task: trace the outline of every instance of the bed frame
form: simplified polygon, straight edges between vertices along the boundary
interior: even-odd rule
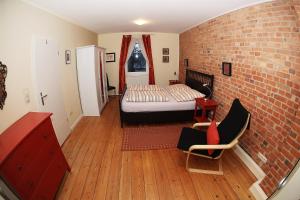
[[[126,123],[132,124],[151,123],[174,122],[185,121],[193,121],[194,110],[169,111],[153,112],[126,112],[122,111],[122,106],[121,108],[123,98],[127,88],[125,87],[124,93],[121,95],[119,103],[121,128],[123,128],[123,124]],[[208,88],[209,87],[211,91],[210,97],[212,97],[213,89],[213,85],[214,75],[210,75],[206,74],[200,72],[187,69],[186,72],[186,79],[185,84],[190,87],[208,96],[209,96],[210,92]],[[207,87],[202,86],[207,83]]]

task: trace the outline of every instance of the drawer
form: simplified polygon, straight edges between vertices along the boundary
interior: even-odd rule
[[[0,175],[4,177],[7,182],[20,194],[19,188],[20,182],[25,175],[30,171],[34,172],[36,168],[35,165],[39,166],[41,162],[37,161],[43,156],[39,156],[41,152],[47,150],[48,148],[45,149],[46,144],[51,144],[51,146],[55,146],[57,148],[55,135],[54,137],[53,129],[50,120],[47,120],[39,126],[34,130],[17,146],[3,163],[0,167]],[[34,181],[27,184],[34,186]],[[24,192],[21,193],[24,194]]]
[[[60,153],[56,153],[58,154],[55,154],[54,158],[44,173],[40,180],[33,194],[29,199],[36,200],[53,200],[67,169],[67,165],[64,159]]]
[[[49,119],[45,121],[41,127],[40,132],[43,138],[47,141],[47,140],[51,140],[56,141],[59,147],[60,147],[57,140],[54,129],[53,128],[50,118]]]
[[[14,186],[19,180],[19,179],[22,175],[34,157],[35,157],[41,146],[39,144],[43,144],[43,138],[39,136],[38,132],[34,132],[23,141],[19,145],[9,156],[4,162],[1,166],[1,175],[4,176],[7,181]]]
[[[37,154],[30,164],[28,166],[24,171],[24,174],[20,178],[18,182],[15,187],[21,197],[27,200],[37,186],[43,174],[48,167],[51,163],[51,162],[54,158],[55,155],[59,153],[59,149],[56,146],[55,142],[51,140],[49,140]]]

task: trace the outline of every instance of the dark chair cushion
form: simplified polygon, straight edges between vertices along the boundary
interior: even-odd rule
[[[235,139],[245,124],[247,120],[248,114],[249,113],[242,105],[239,100],[240,99],[235,99],[233,102],[231,107],[227,115],[217,128],[219,133],[220,139],[220,144],[228,144],[233,141],[234,137]]]
[[[188,151],[190,146],[195,145],[206,145],[207,143],[207,141],[206,132],[191,128],[184,127],[182,130],[181,135],[179,139],[179,141],[177,145],[177,148],[184,151]],[[222,150],[216,150],[212,153],[214,154],[209,155],[207,150],[195,150],[191,152],[214,158],[220,155],[220,154]]]

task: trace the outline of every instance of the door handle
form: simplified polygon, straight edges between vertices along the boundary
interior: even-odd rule
[[[44,98],[48,97],[47,96],[47,94],[45,95],[42,94],[42,92],[40,92],[41,99],[43,107],[45,105],[44,100]]]

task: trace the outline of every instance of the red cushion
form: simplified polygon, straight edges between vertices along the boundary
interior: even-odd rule
[[[213,120],[207,131],[207,144],[210,145],[215,145],[219,144],[220,140],[219,135],[217,128],[216,122],[217,121]],[[211,155],[214,151],[215,150],[208,150],[208,154]]]

